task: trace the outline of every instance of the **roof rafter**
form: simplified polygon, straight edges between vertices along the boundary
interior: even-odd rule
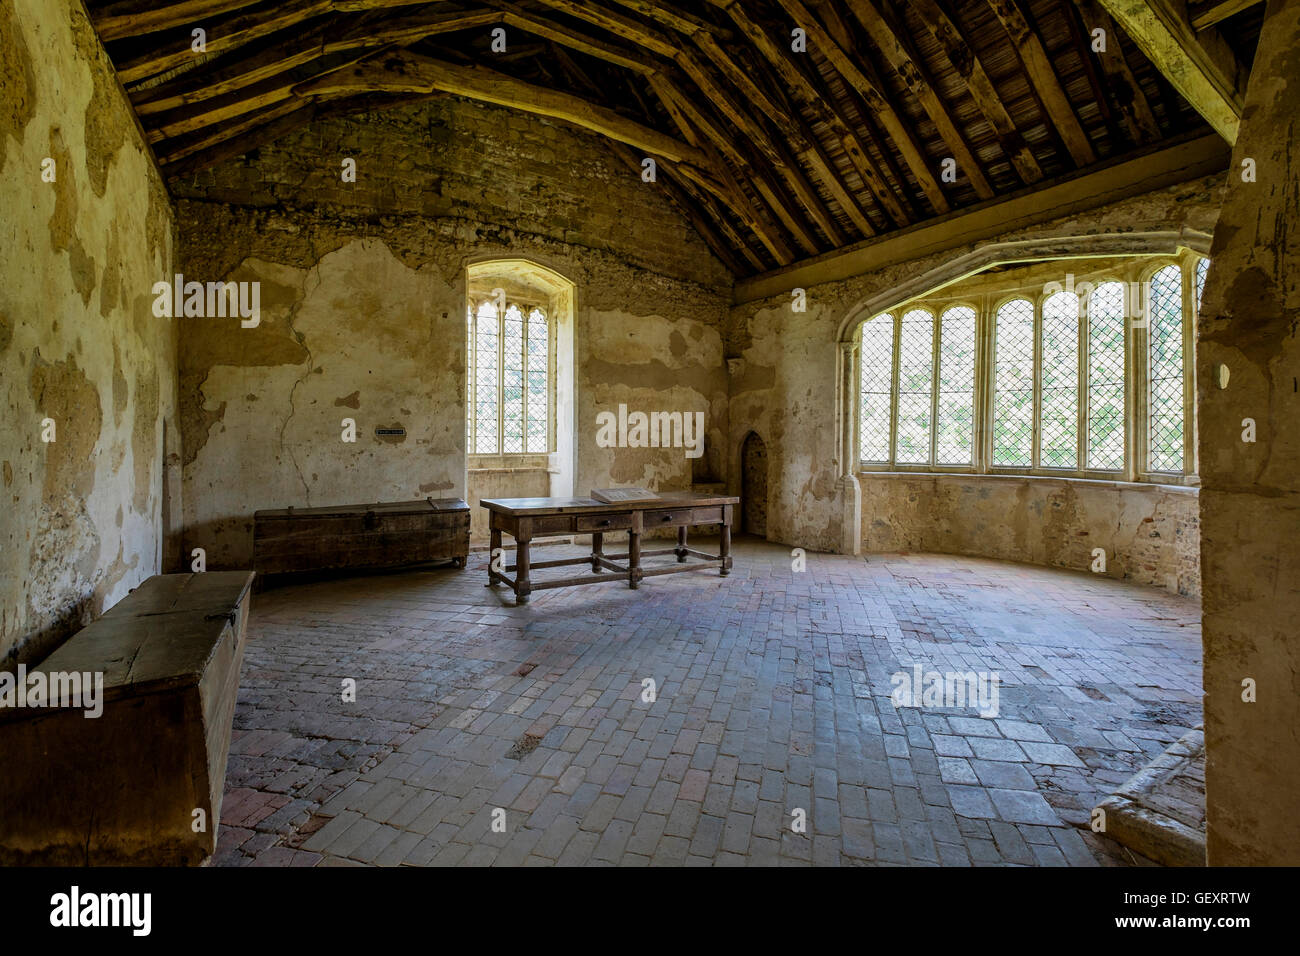
[[[1039,38],[1030,25],[1017,0],[988,0],[989,5],[1011,39],[1053,125],[1060,135],[1076,166],[1092,164],[1098,159],[1095,150],[1086,134]]]
[[[1098,57],[1119,110],[1134,136],[1134,142],[1139,143],[1157,139],[1160,135],[1160,128],[1147,98],[1127,61],[1123,46],[1127,40],[1116,27],[1108,13],[1094,0],[1078,0],[1078,9],[1087,26],[1093,29],[1102,28],[1107,39],[1106,51]]]
[[[877,86],[803,4],[802,0],[779,0],[780,5],[785,9],[796,26],[804,27],[818,51],[828,59],[843,79],[859,93],[887,132],[936,212],[947,212],[951,207],[928,160],[915,140],[912,131],[902,120]]]
[[[942,139],[957,161],[958,166],[968,177],[977,194],[982,198],[992,198],[993,190],[972,150],[933,87],[932,83],[905,44],[902,29],[870,0],[848,0],[847,6],[869,35],[936,125]]]
[[[948,61],[963,80],[976,105],[992,127],[1003,151],[1017,171],[1022,181],[1031,184],[1043,179],[1043,172],[1034,154],[1015,125],[1007,109],[974,49],[935,0],[912,0],[927,29],[943,51]]]
[[[710,0],[726,11],[740,30],[746,35],[778,73],[806,108],[828,125],[865,183],[891,218],[900,225],[907,225],[908,217],[870,158],[865,147],[841,114],[775,44],[769,35],[750,18],[740,4],[732,0]]]

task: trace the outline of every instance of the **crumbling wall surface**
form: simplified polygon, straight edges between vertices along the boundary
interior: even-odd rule
[[[837,374],[837,333],[842,322],[851,317],[861,302],[944,266],[948,261],[977,250],[982,242],[919,258],[843,280],[812,285],[806,289],[806,311],[796,312],[789,293],[738,305],[731,310],[726,339],[727,358],[741,359],[731,379],[727,461],[738,461],[740,444],[752,429],[767,443],[769,458],[769,540],[812,549],[835,551],[842,547],[845,507],[838,485]],[[1184,229],[1212,232],[1222,189],[1221,176],[1198,179],[998,236],[987,243],[1041,239],[1067,250],[1070,237]]]
[[[1296,121],[1300,84],[1300,3],[1269,3],[1254,63],[1202,304],[1197,357],[1200,427],[1203,618],[1208,862],[1212,865],[1300,865],[1300,521],[1300,238],[1295,225],[1300,219],[1300,133]],[[1254,165],[1254,182],[1242,180],[1246,159]],[[1255,424],[1254,442],[1248,441],[1248,418]],[[1220,387],[1222,365],[1229,371],[1226,387]]]
[[[1187,487],[1042,477],[864,473],[861,477],[863,549],[878,552],[913,551],[979,556],[1075,569],[1160,587],[1185,596],[1200,592],[1197,489]]]
[[[727,386],[721,339],[729,305],[730,277],[657,188],[623,165],[599,138],[526,114],[455,99],[443,99],[377,113],[329,120],[178,184],[179,269],[188,281],[260,281],[262,313],[258,328],[243,328],[237,319],[182,319],[179,389],[183,423],[186,548],[205,547],[211,568],[249,565],[253,514],[256,509],[499,492],[500,481],[466,489],[466,267],[490,259],[529,259],[575,283],[577,492],[619,483],[683,489],[723,468]],[[623,404],[630,410],[706,412],[706,452],[700,460],[687,459],[684,449],[600,447],[595,416]],[[342,442],[343,418],[356,421],[356,443]],[[341,176],[344,157],[356,159],[356,183]],[[404,437],[376,436],[375,428],[405,428]]]
[[[0,665],[37,659],[160,567],[163,544],[164,428],[175,409],[175,336],[171,321],[153,317],[151,288],[170,271],[172,217],[169,201],[108,60],[80,5],[51,0],[6,0],[0,9],[0,246],[4,251],[0,289],[0,492]]]

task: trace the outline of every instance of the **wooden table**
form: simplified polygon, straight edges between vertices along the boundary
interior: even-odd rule
[[[490,536],[489,587],[501,582],[512,587],[518,604],[527,603],[531,591],[567,586],[621,580],[636,590],[643,577],[717,567],[723,577],[731,570],[730,534],[737,497],[688,493],[677,493],[655,499],[609,503],[592,498],[517,498],[481,500],[480,504],[490,512]],[[530,542],[535,538],[590,533],[593,548],[589,557],[530,562]],[[691,525],[721,525],[720,554],[714,555],[687,547],[687,530]],[[554,580],[532,581],[531,570],[590,563],[592,574]],[[677,542],[674,548],[642,550],[641,535],[656,528],[676,528]],[[603,550],[604,533],[626,530],[629,544],[627,553],[606,554]],[[674,553],[679,565],[648,569],[641,567],[641,557]],[[501,548],[503,532],[512,536],[517,544],[515,564],[505,566]],[[516,572],[513,580],[505,572]]]

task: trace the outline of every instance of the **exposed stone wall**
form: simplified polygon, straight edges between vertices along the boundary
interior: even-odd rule
[[[7,0],[0,8],[0,247],[5,251],[0,284],[0,464],[4,502],[0,515],[0,665],[36,659],[161,567],[168,517],[163,506],[175,502],[178,488],[166,486],[164,446],[172,456],[177,452],[175,330],[170,320],[153,317],[151,285],[171,272],[172,218],[169,200],[107,59],[79,4],[53,0]],[[42,441],[42,420],[54,421],[54,442]],[[54,182],[42,181],[42,161],[53,159]]]
[[[729,277],[681,215],[596,137],[539,118],[449,98],[374,114],[330,120],[178,185],[179,265],[188,280],[261,280],[263,315],[258,329],[241,329],[236,321],[186,320],[182,328],[180,382],[185,441],[186,547],[206,547],[212,568],[249,564],[252,514],[258,508],[466,494],[465,296],[467,264],[491,258],[528,258],[575,283],[577,492],[621,483],[680,489],[723,470],[727,403],[722,338],[729,302]],[[597,448],[596,415],[621,403],[638,410],[706,411],[706,457],[694,462],[679,449]],[[357,159],[357,184],[341,181],[341,158]],[[342,417],[357,420],[357,443],[340,441]],[[375,427],[405,427],[404,441],[377,438]]]
[[[882,552],[907,551],[932,552],[988,557],[1090,571],[1094,563],[1093,549],[1105,550],[1105,575],[1161,587],[1183,595],[1200,594],[1197,489],[1172,486],[1042,477],[883,473],[861,474],[864,550]]]
[[[757,431],[767,444],[769,459],[768,539],[811,549],[834,551],[841,549],[845,522],[837,462],[839,439],[835,418],[837,403],[837,336],[839,327],[863,301],[937,269],[954,258],[977,250],[979,243],[916,259],[849,279],[808,287],[806,312],[793,312],[789,293],[737,306],[732,311],[727,340],[727,356],[744,360],[731,380],[728,461],[738,461],[740,444],[751,429]],[[990,242],[1032,239],[1060,240],[1064,249],[1070,237],[1187,228],[1203,232],[1213,232],[1222,188],[1222,177],[1213,175],[1000,236]]]
[[[1234,173],[1248,157],[1257,171],[1252,183],[1230,175],[1202,304],[1197,361],[1199,371],[1203,612],[1208,861],[1212,865],[1300,865],[1300,552],[1300,247],[1300,192],[1297,168],[1300,144],[1295,114],[1300,72],[1300,3],[1270,2],[1262,28],[1233,159]],[[1247,417],[1256,423],[1255,442],[1243,441]],[[1219,365],[1228,366],[1227,387],[1220,387]]]

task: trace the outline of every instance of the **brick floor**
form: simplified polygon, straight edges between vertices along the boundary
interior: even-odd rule
[[[862,558],[809,554],[805,572],[792,572],[789,549],[741,538],[730,578],[706,572],[651,578],[636,592],[616,584],[535,592],[529,606],[514,608],[506,590],[484,588],[486,555],[471,556],[470,567],[320,581],[266,590],[253,601],[216,865],[570,865],[890,865],[1109,865],[1126,860],[1086,827],[1091,806],[1201,719],[1199,606],[1191,600],[1086,574],[946,556],[878,555]],[[919,663],[925,671],[998,672],[999,713],[982,717],[972,708],[895,707],[890,677]],[[642,700],[646,680],[654,680],[655,702]],[[355,702],[343,700],[347,680],[355,681]]]

